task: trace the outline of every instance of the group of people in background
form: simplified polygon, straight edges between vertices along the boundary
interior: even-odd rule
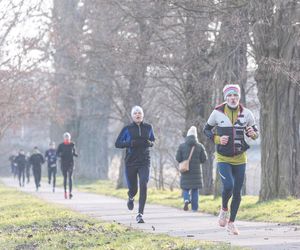
[[[65,199],[69,198],[70,200],[73,196],[72,191],[72,177],[74,166],[74,156],[77,157],[78,156],[76,152],[75,145],[71,140],[71,135],[67,132],[63,134],[64,141],[60,144],[57,149],[54,141],[49,144],[49,148],[44,155],[42,154],[37,146],[34,147],[31,153],[24,154],[26,153],[23,149],[19,150],[18,156],[12,155],[9,158],[11,166],[11,171],[14,177],[18,177],[19,185],[22,188],[25,184],[25,173],[28,184],[30,181],[30,170],[32,169],[36,191],[38,191],[41,185],[42,165],[47,161],[48,182],[50,186],[52,183],[52,191],[55,192],[56,182],[57,167],[58,163],[58,159],[60,159],[60,164],[63,177],[64,193]],[[67,185],[69,182],[69,188],[67,193]]]
[[[45,161],[43,156],[40,152],[38,148],[39,147],[34,147],[31,154],[28,152],[26,155],[24,150],[20,149],[17,156],[12,155],[8,158],[11,164],[11,170],[13,175],[18,178],[20,188],[21,186],[22,188],[25,184],[25,174],[26,176],[26,180],[28,184],[30,181],[30,170],[32,169],[33,174],[36,187],[36,191],[40,187],[41,175],[41,167],[42,165]]]
[[[240,104],[241,93],[239,85],[235,84],[228,84],[223,88],[224,102],[216,107],[211,114],[203,130],[204,134],[216,145],[215,159],[217,163],[218,172],[222,182],[222,202],[219,217],[219,226],[223,227],[227,226],[229,233],[237,235],[239,231],[234,223],[241,200],[241,190],[243,185],[247,160],[246,151],[249,147],[245,139],[245,136],[255,140],[258,136],[258,130],[256,126],[254,117],[251,111]],[[143,109],[139,106],[134,106],[131,111],[132,123],[124,127],[117,138],[115,144],[116,148],[126,149],[125,164],[125,172],[128,188],[128,195],[127,206],[129,210],[133,210],[134,206],[134,198],[138,190],[138,182],[140,187],[138,213],[136,217],[137,223],[144,223],[143,217],[145,204],[147,197],[147,184],[149,180],[150,157],[149,148],[153,146],[155,139],[152,125],[144,122],[144,114]],[[191,126],[189,129],[185,138],[185,142],[179,145],[176,155],[176,160],[180,163],[189,159],[189,167],[188,171],[182,172],[180,178],[180,186],[182,190],[183,202],[183,210],[188,211],[190,203],[192,211],[197,211],[199,204],[199,190],[202,186],[201,166],[207,159],[207,154],[204,146],[198,140],[198,132],[196,126]],[[229,211],[228,204],[231,196],[232,198]]]

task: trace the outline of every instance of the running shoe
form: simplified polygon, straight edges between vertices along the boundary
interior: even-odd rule
[[[231,234],[235,235],[239,235],[239,232],[237,228],[233,222],[228,222],[227,227],[227,231]]]
[[[142,214],[139,213],[136,218],[137,223],[144,223],[144,221],[142,217]]]
[[[220,212],[218,218],[219,216],[219,224],[221,227],[225,227],[228,221],[228,211],[225,211],[221,208]]]
[[[134,206],[134,199],[132,198],[128,198],[127,205],[127,206],[129,210],[133,210]]]

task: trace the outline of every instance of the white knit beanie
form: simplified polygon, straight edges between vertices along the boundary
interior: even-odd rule
[[[66,139],[71,139],[71,137],[70,133],[66,132],[63,134],[63,138]]]
[[[139,112],[143,115],[141,116],[144,117],[144,113],[142,108],[139,106],[134,106],[131,111],[131,118],[132,116],[132,119],[135,112]]]
[[[196,139],[197,137],[197,128],[195,126],[191,126],[187,133],[187,136],[194,135]]]

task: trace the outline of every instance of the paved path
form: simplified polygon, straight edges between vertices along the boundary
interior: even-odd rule
[[[146,224],[138,224],[135,222],[136,208],[132,211],[128,211],[126,205],[126,201],[117,198],[75,191],[74,196],[72,200],[64,200],[62,189],[58,189],[55,193],[51,193],[51,188],[47,184],[43,184],[39,192],[35,192],[35,188],[31,184],[20,189],[23,191],[34,195],[48,202],[59,204],[63,205],[71,209],[98,219],[109,221],[115,221],[128,226],[153,233],[166,233],[172,236],[188,237],[194,239],[226,242],[233,245],[250,247],[252,249],[277,250],[281,250],[300,249],[300,226],[284,226],[272,223],[262,223],[238,221],[236,223],[240,231],[240,235],[229,235],[224,228],[217,226],[217,217],[202,213],[185,212],[181,210],[164,206],[146,204],[145,213],[144,217]],[[19,188],[16,181],[9,178],[3,178],[2,180],[7,186]]]

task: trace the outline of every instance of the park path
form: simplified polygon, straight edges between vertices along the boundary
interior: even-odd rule
[[[36,193],[33,183],[21,188],[17,185],[17,181],[10,178],[1,178],[2,182],[9,187],[13,187],[24,192],[29,193],[50,203],[59,204],[78,212],[99,219],[106,221],[114,221],[130,227],[153,233],[165,233],[171,236],[178,236],[187,238],[212,241],[217,242],[225,242],[232,245],[237,246],[249,247],[250,249],[277,250],[281,250],[300,249],[300,226],[286,225],[282,225],[275,223],[268,223],[237,221],[236,224],[240,230],[240,235],[229,235],[225,229],[217,226],[217,217],[212,215],[201,213],[185,212],[179,209],[158,205],[146,204],[144,217],[146,224],[138,224],[135,222],[136,208],[132,211],[127,211],[126,201],[118,198],[84,192],[74,191],[74,196],[72,200],[65,200],[63,197],[63,190],[58,187],[55,193],[51,193],[51,188],[48,184],[42,183],[40,190]]]

